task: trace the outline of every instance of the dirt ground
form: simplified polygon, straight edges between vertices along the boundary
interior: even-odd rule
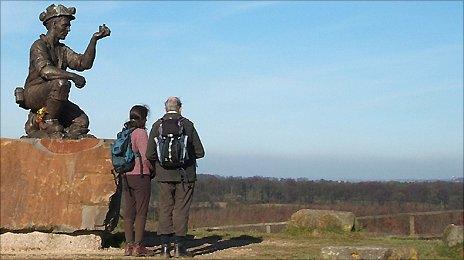
[[[230,239],[223,239],[218,236],[211,236],[211,237],[199,239],[194,238],[190,242],[189,251],[193,253],[195,258],[207,259],[230,258],[244,258],[253,256],[257,256],[253,244],[258,243],[269,244],[269,241],[262,241],[261,239],[245,236],[238,237]],[[91,248],[84,248],[77,250],[64,247],[62,248],[48,249],[32,248],[17,250],[7,249],[9,250],[1,250],[0,259],[122,259],[141,259],[138,257],[127,257],[123,256],[124,252],[123,248],[118,248],[112,247],[99,249]],[[154,257],[146,257],[147,259],[160,258],[161,246],[159,245],[148,247],[148,248],[154,250],[157,255]]]
[[[194,258],[203,259],[321,259],[321,248],[328,246],[346,245],[355,246],[380,246],[398,249],[404,248],[411,249],[418,253],[418,259],[462,259],[462,249],[458,255],[444,249],[443,243],[439,240],[401,239],[367,236],[363,234],[355,234],[345,235],[333,234],[309,235],[278,233],[277,234],[213,231],[215,232],[198,232],[189,237],[189,251],[194,254]],[[122,243],[122,238],[120,234],[113,238],[113,246],[101,249],[94,248],[88,245],[80,248],[63,246],[47,249],[30,248],[21,250],[17,250],[2,248],[0,258],[5,259],[141,259],[137,257],[127,257],[123,256],[124,251],[121,247]],[[149,236],[145,243],[149,249],[155,250],[156,256],[143,259],[159,259],[161,248],[159,241],[155,236]]]
[[[0,258],[3,259],[122,259],[135,259],[135,257],[123,257],[124,251],[120,246],[122,245],[121,234],[112,237],[113,241],[105,242],[113,245],[106,248],[101,248],[102,239],[98,236],[92,235],[70,236],[68,235],[34,232],[26,234],[16,234],[8,233],[0,235]],[[263,239],[251,236],[243,235],[235,237],[225,237],[218,235],[211,235],[207,236],[189,236],[189,251],[193,253],[196,258],[212,259],[225,258],[241,258],[254,255],[252,245],[258,243],[262,243],[266,244]],[[161,250],[160,241],[154,236],[146,236],[145,243],[148,248],[154,250],[157,255],[148,258],[159,258]]]

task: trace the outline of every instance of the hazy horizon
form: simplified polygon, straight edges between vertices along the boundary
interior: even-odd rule
[[[113,138],[127,119],[130,107],[135,104],[147,104],[151,109],[147,128],[163,114],[163,103],[168,96],[180,96],[184,105],[183,114],[194,122],[205,147],[206,157],[198,161],[198,173],[209,173],[225,176],[263,176],[267,177],[348,180],[448,179],[454,176],[462,176],[464,170],[463,151],[463,2],[391,2],[287,1],[189,2],[66,1],[61,4],[76,7],[76,19],[71,22],[71,31],[63,42],[77,52],[84,52],[92,34],[105,22],[111,30],[111,36],[98,42],[96,59],[91,70],[77,73],[86,77],[87,83],[83,89],[71,88],[70,99],[81,107],[90,118],[90,133],[100,138]],[[28,70],[29,47],[46,30],[37,17],[52,1],[1,1],[1,120],[0,137],[5,138],[18,138],[23,135],[28,112],[14,104],[14,89],[24,84]]]

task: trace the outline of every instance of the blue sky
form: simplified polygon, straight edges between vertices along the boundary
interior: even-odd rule
[[[193,120],[206,148],[206,158],[199,161],[198,172],[232,176],[305,177],[309,179],[376,180],[405,179],[432,179],[463,175],[463,2],[360,1],[356,2],[286,2],[173,2],[78,1],[61,3],[78,9],[65,43],[79,53],[84,51],[92,34],[105,22],[113,33],[98,43],[96,60],[92,69],[81,73],[88,80],[84,89],[71,88],[70,98],[89,115],[91,133],[100,138],[113,138],[128,117],[128,111],[133,104],[148,104],[151,109],[149,126],[163,114],[163,101],[169,96],[180,96],[184,103],[183,114]],[[45,29],[37,17],[51,2],[9,2],[1,1],[1,137],[16,138],[22,136],[27,113],[14,103],[13,91],[16,86],[23,85],[28,72],[28,55],[30,46]]]

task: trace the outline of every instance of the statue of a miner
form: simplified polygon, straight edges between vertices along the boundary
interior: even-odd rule
[[[91,68],[95,58],[97,41],[110,35],[110,29],[104,24],[99,27],[99,31],[93,34],[83,55],[78,53],[59,41],[65,39],[70,30],[70,22],[75,19],[74,15],[76,12],[76,8],[53,4],[40,14],[39,18],[47,29],[46,35],[40,34],[40,38],[33,43],[30,49],[30,56],[29,71],[24,88],[16,88],[15,92],[16,102],[21,107],[30,111],[25,127],[27,137],[36,138],[64,138],[75,139],[92,136],[88,134],[89,119],[85,113],[75,104],[68,100],[72,81],[77,88],[83,88],[87,82],[84,77],[75,73],[66,71],[67,68],[78,71],[83,71]]]

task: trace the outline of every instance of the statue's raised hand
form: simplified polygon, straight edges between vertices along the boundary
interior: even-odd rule
[[[94,37],[98,40],[105,37],[109,36],[111,32],[109,28],[104,24],[100,26],[99,27],[99,31],[93,34],[93,38]]]
[[[74,74],[74,77],[72,79],[75,84],[76,87],[79,88],[79,89],[84,87],[86,83],[86,79],[84,77],[77,74]]]

